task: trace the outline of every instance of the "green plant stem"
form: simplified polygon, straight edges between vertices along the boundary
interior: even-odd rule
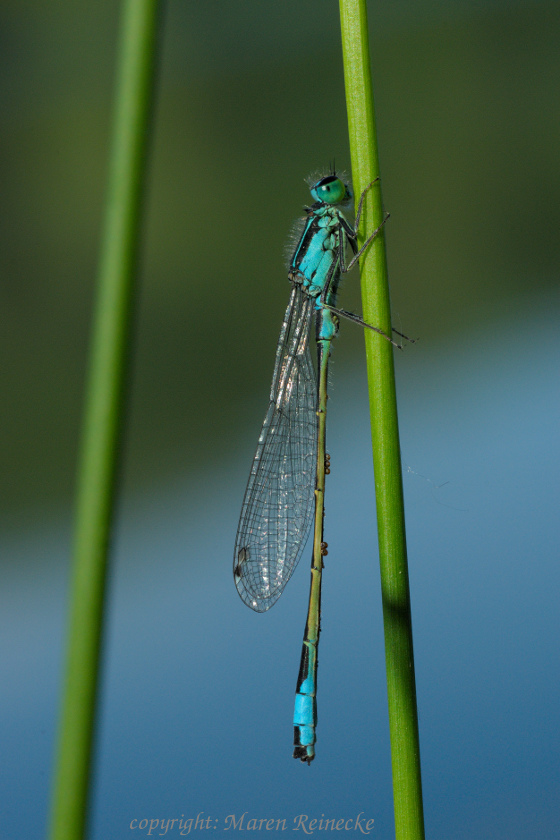
[[[392,346],[378,334],[365,329],[366,350],[371,419],[383,609],[396,834],[397,840],[422,840],[424,833],[419,744],[404,511],[396,396]],[[341,28],[352,169],[356,200],[364,188],[379,175],[379,168],[370,65],[366,0],[340,0]],[[364,320],[391,334],[390,304],[384,235],[379,235],[361,260],[361,280]],[[363,232],[373,230],[381,223],[383,214],[380,182],[367,195],[361,228]]]
[[[138,247],[140,216],[151,110],[155,60],[158,0],[124,0],[123,5],[109,178],[93,331],[78,477],[72,587],[65,677],[51,818],[50,840],[82,840],[85,834],[102,632],[107,556],[113,510],[123,409],[123,398]]]

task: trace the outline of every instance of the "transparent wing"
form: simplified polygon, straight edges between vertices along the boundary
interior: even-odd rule
[[[243,601],[257,612],[265,612],[277,601],[298,562],[307,539],[313,518],[317,437],[316,379],[309,347],[309,337],[315,301],[294,284],[278,342],[268,410],[265,417],[244,498],[237,534],[234,558],[234,577],[239,594]]]

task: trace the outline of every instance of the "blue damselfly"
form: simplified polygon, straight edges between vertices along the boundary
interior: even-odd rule
[[[269,403],[247,485],[238,528],[234,556],[234,577],[240,598],[256,612],[265,612],[277,601],[297,565],[314,521],[314,532],[309,606],[296,691],[294,722],[294,757],[310,763],[315,755],[317,653],[320,630],[320,613],[323,558],[328,551],[323,534],[325,475],[329,473],[329,456],[326,451],[327,372],[331,343],[337,333],[340,318],[348,319],[379,333],[397,347],[401,347],[380,329],[364,322],[362,318],[335,306],[341,275],[350,269],[381,230],[388,215],[358,251],[357,242],[358,229],[365,195],[379,179],[370,183],[361,196],[354,225],[350,224],[340,209],[351,201],[352,196],[348,185],[334,172],[310,182],[310,191],[315,202],[305,212],[288,265],[291,293],[278,341]],[[317,373],[313,365],[309,342],[314,313],[316,317]],[[347,265],[345,253],[348,242],[354,256]]]

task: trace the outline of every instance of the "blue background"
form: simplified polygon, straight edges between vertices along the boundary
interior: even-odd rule
[[[131,820],[206,817],[221,835],[227,816],[286,819],[290,829],[296,816],[375,819],[372,837],[393,836],[392,793],[368,407],[361,330],[343,323],[332,357],[328,439],[333,466],[327,487],[327,556],[321,638],[317,759],[310,769],[291,759],[291,716],[308,592],[308,551],[280,602],[266,615],[253,614],[237,598],[230,569],[241,499],[267,399],[276,339],[289,290],[281,259],[290,223],[309,199],[303,177],[333,159],[349,165],[336,4],[294,2],[167,4],[126,437],[109,592],[91,828],[94,840],[146,836],[129,828]],[[554,3],[403,3],[369,6],[385,206],[391,213],[387,238],[395,327],[422,340],[396,356],[427,836],[433,839],[554,837],[558,822],[559,782],[558,553],[558,137],[558,10]],[[3,150],[1,333],[3,409],[0,652],[3,683],[0,703],[2,840],[45,836],[63,655],[70,562],[74,473],[106,159],[117,14],[109,1],[83,8],[31,3],[3,5],[0,27],[5,34],[2,80]],[[358,275],[351,274],[341,293],[342,306],[359,310]]]

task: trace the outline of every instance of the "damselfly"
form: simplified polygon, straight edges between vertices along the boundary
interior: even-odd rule
[[[361,196],[354,225],[348,222],[340,208],[352,201],[349,186],[333,172],[310,183],[310,191],[315,203],[308,207],[289,261],[288,276],[292,287],[278,342],[268,410],[265,417],[243,502],[234,551],[234,577],[240,598],[256,612],[265,612],[277,601],[297,565],[314,521],[314,532],[309,605],[296,692],[294,723],[294,757],[310,763],[315,756],[317,657],[320,628],[320,608],[323,561],[328,547],[323,538],[325,475],[329,473],[329,456],[326,452],[327,371],[331,342],[337,333],[340,316],[375,331],[396,346],[401,347],[379,328],[367,324],[358,316],[335,307],[340,276],[350,269],[377,235],[387,217],[358,251],[357,234],[365,195],[378,179],[369,184]],[[316,316],[317,374],[314,369],[309,344],[310,331],[314,312]],[[347,265],[345,256],[347,242],[354,256]]]

